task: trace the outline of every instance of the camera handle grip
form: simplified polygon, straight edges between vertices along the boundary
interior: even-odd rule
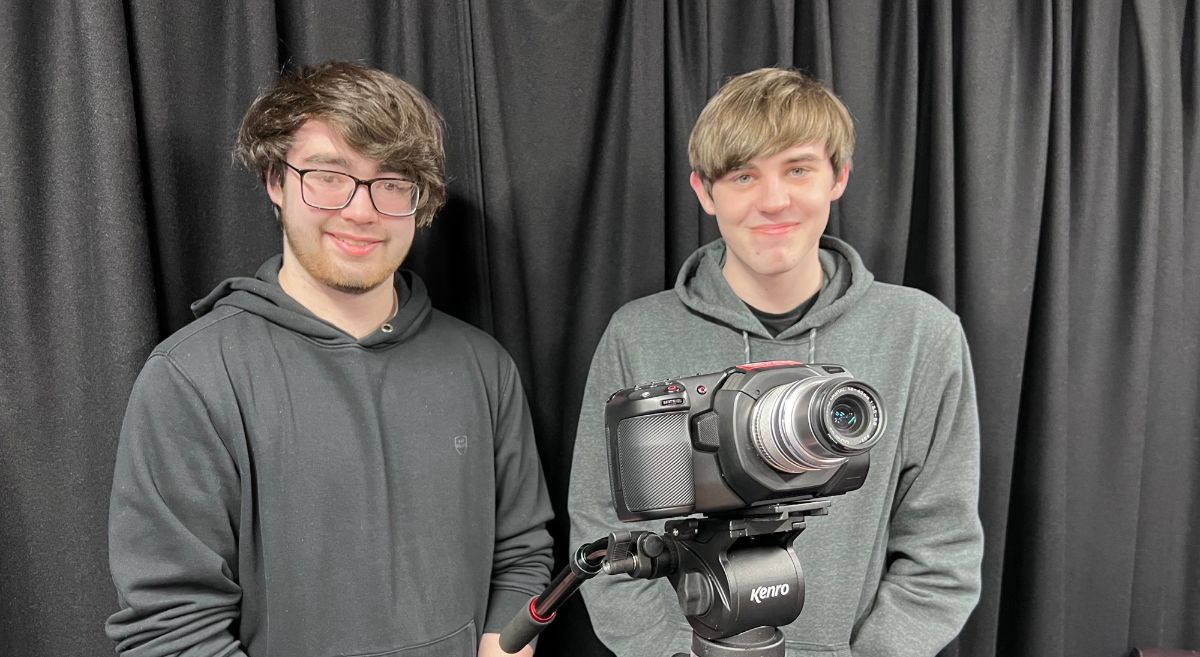
[[[534,610],[539,597],[535,596],[530,599],[529,604],[525,606],[522,612],[514,616],[501,632],[499,642],[501,649],[508,654],[516,654],[533,640],[553,619],[555,614],[551,613],[549,617],[540,618]]]
[[[607,537],[592,543],[581,545],[573,556],[568,568],[563,569],[539,595],[534,597],[502,630],[499,640],[501,649],[508,654],[516,654],[538,635],[553,619],[557,611],[584,582],[602,571],[603,560],[606,555],[609,541]]]

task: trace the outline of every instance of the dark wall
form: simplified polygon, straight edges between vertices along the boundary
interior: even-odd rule
[[[226,276],[249,273],[281,244],[269,206],[253,175],[232,167],[229,152],[240,115],[283,65],[352,58],[397,73],[426,92],[446,115],[451,201],[416,245],[408,264],[427,280],[436,305],[495,334],[516,358],[532,402],[539,445],[558,517],[552,529],[566,554],[565,496],[579,399],[592,350],[611,312],[631,298],[664,289],[687,254],[718,234],[687,188],[686,137],[703,103],[727,76],[769,64],[802,67],[830,83],[855,114],[859,137],[850,189],[834,210],[829,231],[852,242],[880,279],[925,288],[960,313],[972,345],[983,423],[982,516],[987,536],[984,597],[959,641],[946,652],[973,656],[1039,654],[1119,657],[1136,643],[1200,647],[1200,198],[1196,3],[1184,1],[610,2],[323,2],[174,3],[64,1],[0,5],[0,328],[0,655],[107,655],[101,622],[116,606],[105,559],[107,500],[116,437],[129,388],[151,346],[190,320],[188,305]],[[601,654],[576,603],[542,640],[545,654]]]

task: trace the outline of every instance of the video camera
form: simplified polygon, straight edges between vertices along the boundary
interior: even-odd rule
[[[837,365],[804,365],[787,360],[738,365],[719,372],[645,384],[613,393],[605,407],[611,490],[619,519],[626,522],[691,515],[695,513],[730,515],[753,507],[841,494],[862,487],[869,467],[869,450],[883,434],[886,420],[878,392]]]

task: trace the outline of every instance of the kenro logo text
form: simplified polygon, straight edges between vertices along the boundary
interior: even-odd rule
[[[750,600],[756,603],[761,603],[763,600],[788,594],[790,590],[789,584],[783,584],[757,587],[751,591]]]

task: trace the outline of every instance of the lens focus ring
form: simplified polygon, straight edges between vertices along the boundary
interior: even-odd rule
[[[752,411],[750,432],[753,445],[761,458],[775,470],[794,474],[840,466],[847,458],[865,452],[881,437],[884,421],[878,395],[869,386],[846,378],[809,377],[769,389],[755,404]]]
[[[755,404],[753,414],[752,439],[759,454],[769,465],[782,472],[797,473],[834,467],[845,461],[845,457],[828,449],[819,443],[808,422],[809,409],[813,395],[821,383],[820,379],[814,377],[771,388]]]

